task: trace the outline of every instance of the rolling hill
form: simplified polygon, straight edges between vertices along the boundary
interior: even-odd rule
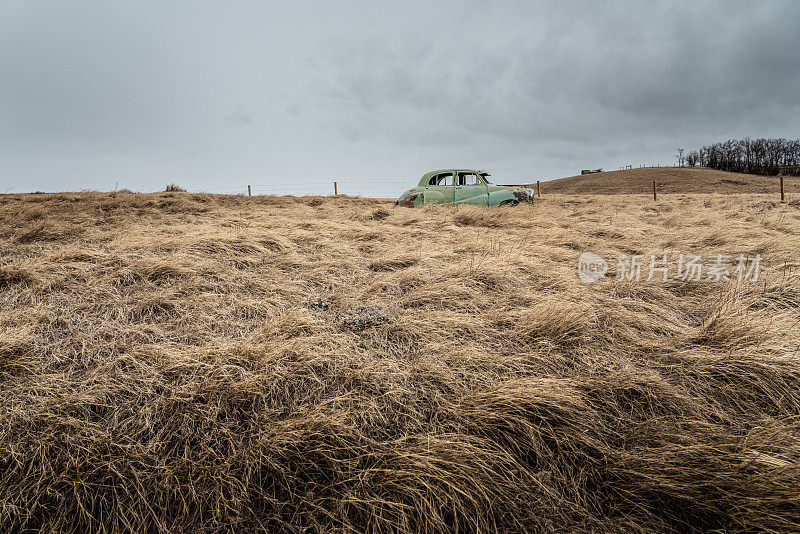
[[[541,185],[542,193],[587,194],[631,194],[650,193],[655,179],[659,193],[752,193],[778,193],[780,178],[720,171],[703,167],[690,168],[658,167],[656,168],[639,168],[575,176],[545,181]],[[785,191],[797,191],[800,184],[800,177],[786,176],[785,181]]]

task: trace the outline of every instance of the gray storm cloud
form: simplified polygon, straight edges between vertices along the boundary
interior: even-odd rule
[[[453,165],[487,168],[508,182],[572,175],[580,168],[670,162],[675,148],[746,136],[799,137],[800,126],[800,47],[795,46],[800,3],[787,1],[664,3],[620,2],[516,2],[302,3],[238,2],[233,7],[211,2],[133,3],[89,1],[76,4],[10,1],[0,7],[0,181],[3,191],[109,189],[116,183],[134,190],[154,190],[173,180],[192,190],[234,190],[254,183],[260,192],[325,192],[329,181],[337,179],[353,193],[393,196],[427,169]]]

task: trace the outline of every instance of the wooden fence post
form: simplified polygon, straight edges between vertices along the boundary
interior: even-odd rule
[[[784,176],[780,174],[780,186],[781,202],[785,202],[784,185]]]
[[[537,198],[539,198],[541,197],[540,186],[540,182],[541,181],[537,180],[536,190],[536,194]]]
[[[653,195],[654,201],[657,201],[656,183],[656,182],[654,179],[653,184]]]
[[[335,180],[334,182],[334,196],[337,196],[338,194],[337,182]]]
[[[248,196],[251,196],[251,187],[252,186],[248,185]]]

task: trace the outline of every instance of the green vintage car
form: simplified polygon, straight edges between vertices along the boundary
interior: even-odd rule
[[[521,202],[526,203],[534,203],[534,190],[523,186],[493,185],[487,180],[490,175],[484,171],[468,169],[447,169],[429,172],[422,177],[417,186],[403,193],[394,204],[409,207],[414,207],[426,204],[465,204],[487,206],[517,205]]]

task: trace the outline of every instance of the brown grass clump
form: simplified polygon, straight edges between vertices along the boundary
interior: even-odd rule
[[[0,530],[4,532],[617,532],[800,531],[800,260],[800,212],[797,204],[774,202],[773,196],[685,195],[644,203],[639,196],[548,196],[534,206],[494,209],[471,207],[393,208],[390,201],[353,198],[243,197],[165,193],[147,195],[120,193],[0,195]],[[588,249],[612,261],[620,254],[762,254],[762,276],[756,284],[604,280],[585,286],[576,277],[577,258]]]
[[[18,269],[8,268],[0,268],[0,288],[3,288],[17,284],[27,284],[32,281],[29,274],[26,272]]]

